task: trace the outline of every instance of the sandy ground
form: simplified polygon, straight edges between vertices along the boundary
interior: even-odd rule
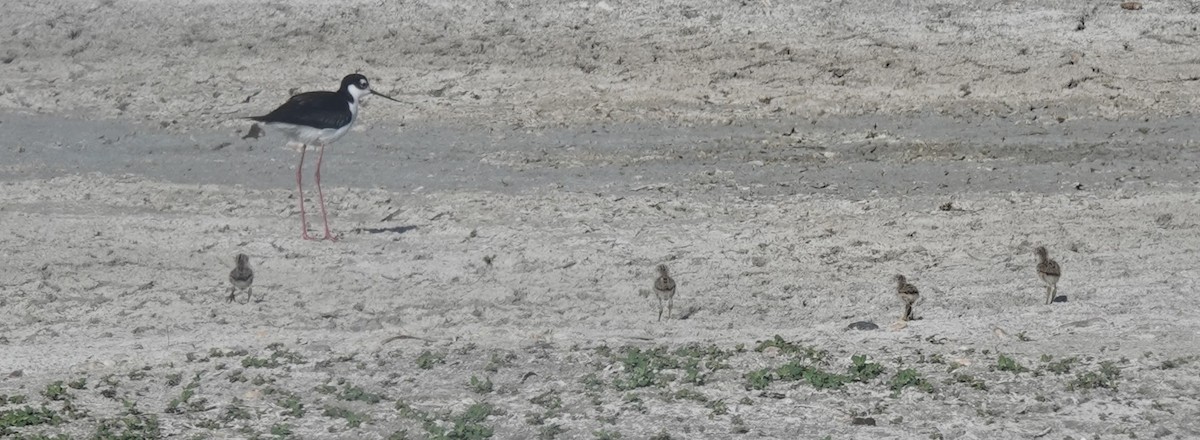
[[[243,438],[923,438],[1192,438],[1200,435],[1200,320],[1196,316],[1200,214],[1196,139],[1197,5],[1153,2],[1136,11],[1085,2],[802,3],[771,1],[626,2],[148,2],[103,0],[99,2],[9,2],[0,21],[0,266],[0,436]],[[331,148],[323,175],[336,243],[300,241],[293,153],[276,133],[244,140],[249,125],[236,117],[263,113],[299,90],[327,89],[355,70],[407,104],[369,101],[358,128]],[[1060,302],[1045,306],[1032,249],[1042,243],[1064,267]],[[228,273],[235,253],[247,253],[256,272],[254,297],[244,303],[225,302]],[[650,286],[659,263],[670,265],[680,285],[671,320],[659,322]],[[922,292],[915,320],[903,326],[891,276],[905,273]],[[856,354],[882,369],[877,377],[853,368]],[[875,322],[877,330],[848,330],[857,321]],[[789,365],[810,373],[796,381]]]

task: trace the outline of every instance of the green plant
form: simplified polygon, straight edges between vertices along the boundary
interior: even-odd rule
[[[360,401],[372,404],[378,403],[387,397],[377,393],[371,393],[360,387],[351,385],[350,383],[346,383],[341,391],[337,396],[339,399],[347,401]]]
[[[931,393],[933,390],[932,385],[927,382],[918,372],[912,369],[904,369],[897,372],[892,378],[890,382],[890,388],[893,392],[894,396],[900,394],[904,388],[911,387],[915,387],[923,391]]]
[[[747,380],[747,389],[762,390],[768,386],[772,380],[772,370],[769,368],[763,368],[763,369],[751,371],[745,374],[744,376]]]
[[[710,417],[713,416],[724,415],[728,413],[728,407],[722,398],[718,400],[713,400],[708,402],[705,406],[712,411]]]
[[[538,440],[553,440],[566,431],[561,425],[557,424],[549,424],[551,425],[546,425],[539,429],[538,436]]]
[[[249,420],[253,418],[249,411],[245,407],[241,399],[234,397],[221,413],[219,416],[219,420],[227,423],[234,420]]]
[[[628,390],[656,385],[660,386],[664,385],[666,381],[659,377],[659,372],[664,369],[674,368],[678,365],[676,361],[665,353],[664,349],[656,349],[644,351],[636,347],[627,347],[622,350],[622,356],[616,359],[623,364],[625,375],[614,380],[613,385],[617,390]]]
[[[292,429],[290,425],[280,423],[276,423],[271,426],[270,430],[270,434],[280,437],[289,437],[293,435]]]
[[[100,420],[92,437],[95,440],[157,439],[163,437],[157,416],[137,413],[135,408],[130,404],[128,415],[122,417],[105,419]]]
[[[488,362],[483,369],[490,373],[494,373],[498,372],[500,368],[508,366],[518,357],[515,354],[506,352],[504,354],[496,353],[492,353]]]
[[[69,400],[71,397],[64,386],[63,381],[56,381],[47,385],[46,389],[42,393],[43,396],[52,401],[58,401]]]
[[[852,380],[859,382],[865,382],[874,379],[882,374],[883,370],[881,364],[868,362],[865,355],[852,355],[852,364],[848,369],[848,373]]]
[[[41,425],[45,424],[56,425],[62,423],[62,417],[54,411],[45,407],[37,409],[26,406],[19,409],[0,411],[0,437],[5,436],[12,432],[10,428]]]
[[[1077,374],[1075,379],[1067,383],[1067,390],[1085,390],[1101,388],[1111,389],[1115,391],[1117,388],[1117,380],[1120,376],[1120,371],[1109,361],[1105,361],[1100,364],[1099,370],[1095,371],[1090,371]]]
[[[304,405],[296,395],[288,395],[275,402],[281,407],[286,409],[279,414],[281,415],[296,418],[302,418],[306,412]]]
[[[1065,374],[1070,372],[1074,364],[1078,362],[1078,358],[1074,357],[1066,358],[1057,361],[1047,362],[1044,368],[1051,373],[1060,374]]]
[[[773,347],[778,349],[780,354],[795,354],[808,359],[819,362],[824,360],[828,353],[814,347],[807,347],[784,340],[780,335],[775,335],[772,339],[758,342],[754,350],[758,352],[762,352],[768,348]]]
[[[998,355],[997,364],[993,369],[1000,371],[1009,371],[1015,373],[1019,373],[1028,371],[1027,368],[1019,364],[1016,360],[1004,355]]]
[[[68,387],[78,390],[86,389],[87,378],[79,378],[79,379],[72,381],[68,383]]]
[[[1195,361],[1199,357],[1192,355],[1194,356],[1188,356],[1165,360],[1162,363],[1159,368],[1162,369],[1171,369],[1179,367]]]
[[[327,417],[345,419],[348,427],[353,428],[359,427],[368,418],[364,415],[343,407],[328,405],[324,409],[323,415]]]
[[[968,386],[981,391],[987,391],[988,388],[983,380],[975,378],[974,376],[962,373],[958,373],[953,377],[953,381],[957,383],[967,384]]]
[[[620,439],[623,437],[621,433],[616,431],[610,431],[602,429],[593,432],[594,438],[597,440],[615,440]]]
[[[243,368],[274,368],[280,366],[280,363],[276,360],[272,358],[260,358],[252,356],[248,356],[242,359],[241,364]]]
[[[494,430],[483,423],[494,410],[491,405],[484,403],[476,403],[467,408],[463,413],[453,417],[451,427],[447,429],[439,425],[433,420],[427,418],[424,424],[425,428],[430,435],[430,439],[441,440],[478,440],[492,437]]]
[[[847,376],[830,373],[815,367],[802,365],[799,360],[793,360],[788,363],[781,366],[775,369],[775,377],[782,381],[794,381],[803,379],[811,385],[818,389],[839,388],[852,379]]]
[[[436,365],[444,363],[445,354],[441,353],[435,353],[425,349],[416,359],[416,365],[421,369],[431,369]]]
[[[603,390],[605,387],[605,382],[595,373],[588,373],[581,378],[580,380],[583,385],[585,390],[595,392]]]
[[[479,394],[484,394],[491,393],[494,387],[492,382],[489,377],[482,380],[472,374],[469,381],[469,386],[472,391]]]

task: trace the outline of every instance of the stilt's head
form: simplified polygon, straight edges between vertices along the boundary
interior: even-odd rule
[[[662,277],[669,277],[669,273],[668,268],[665,264],[661,264],[657,266],[657,270],[661,278]]]
[[[895,275],[894,280],[897,284],[899,286],[903,286],[907,281],[905,275],[901,275],[897,274],[899,275]]]
[[[371,90],[369,82],[365,76],[356,73],[348,75],[342,79],[341,89],[348,93],[354,98],[356,102],[360,102],[366,95],[377,95],[393,101],[401,102],[391,97]]]
[[[235,258],[236,267],[239,269],[246,269],[249,265],[249,257],[244,254],[238,254]]]
[[[1048,253],[1047,249],[1043,246],[1039,246],[1035,248],[1035,254],[1039,259],[1039,261],[1044,261],[1048,260]]]

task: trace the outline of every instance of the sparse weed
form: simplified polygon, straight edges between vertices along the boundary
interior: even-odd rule
[[[478,440],[492,437],[494,430],[483,423],[494,410],[491,405],[484,403],[476,403],[467,408],[463,413],[452,418],[450,429],[445,428],[431,419],[426,419],[424,426],[429,434],[431,440]]]
[[[954,374],[953,382],[957,383],[966,384],[972,388],[982,391],[987,391],[988,389],[987,385],[982,379],[978,379],[971,375],[963,373]]]
[[[260,358],[252,356],[249,356],[242,359],[241,364],[243,368],[274,368],[280,366],[280,363],[276,360],[272,358]]]
[[[129,414],[122,417],[105,419],[100,420],[92,437],[96,440],[154,439],[163,437],[157,416],[140,414],[132,404],[127,407]]]
[[[496,352],[492,353],[488,362],[483,369],[490,373],[494,373],[498,372],[500,368],[506,367],[511,365],[513,361],[517,359],[515,354],[508,352],[501,353]]]
[[[580,379],[586,391],[597,392],[603,390],[605,386],[605,384],[596,373],[589,373]]]
[[[818,362],[824,361],[828,353],[814,347],[807,347],[784,340],[780,335],[775,335],[772,339],[758,342],[754,350],[758,352],[762,352],[770,347],[774,347],[778,349],[781,354],[787,355],[794,354],[813,361]]]
[[[630,390],[654,385],[659,386],[665,385],[666,381],[659,377],[659,371],[677,367],[677,362],[665,353],[664,349],[655,349],[644,351],[636,347],[628,347],[623,350],[623,356],[617,359],[623,364],[625,375],[614,380],[613,385],[618,390]]]
[[[271,426],[270,430],[270,434],[279,437],[289,437],[293,435],[292,429],[290,425],[281,423],[276,423]]]
[[[1120,371],[1109,361],[1101,362],[1099,370],[1095,371],[1090,371],[1077,374],[1075,379],[1067,383],[1067,390],[1087,390],[1101,388],[1110,389],[1115,391],[1117,388],[1116,380],[1120,377]]]
[[[0,438],[12,434],[11,428],[18,427],[42,425],[44,424],[57,425],[63,422],[62,417],[57,413],[49,408],[43,407],[36,409],[26,406],[19,409],[0,411]]]
[[[435,353],[425,349],[416,359],[416,365],[421,369],[431,369],[436,365],[444,363],[445,353]]]
[[[472,391],[479,394],[487,394],[492,392],[494,387],[490,378],[480,379],[472,374],[469,381],[469,386]]]
[[[539,429],[538,434],[538,440],[554,440],[561,434],[567,432],[560,424],[549,424],[551,425],[546,425]]]
[[[731,417],[731,433],[736,434],[744,434],[749,432],[749,429],[744,420],[741,416],[736,414]]]
[[[343,389],[337,396],[339,399],[347,401],[361,401],[370,404],[376,404],[385,399],[387,397],[377,393],[369,392],[362,388],[345,382]]]
[[[78,390],[82,390],[87,388],[86,383],[87,385],[87,378],[79,378],[79,379],[72,381],[67,384],[69,388]]]
[[[296,418],[301,418],[305,415],[306,411],[303,404],[298,396],[294,395],[287,395],[276,402],[278,406],[286,409],[279,414],[281,415]]]
[[[62,401],[71,399],[72,396],[69,394],[64,386],[62,381],[56,381],[47,385],[46,389],[42,393],[43,396],[48,399],[54,401]]]
[[[226,423],[236,420],[249,420],[253,418],[249,411],[245,408],[244,403],[241,399],[234,397],[222,412],[219,417],[219,420]]]
[[[1015,373],[1028,372],[1027,368],[1021,365],[1015,360],[1007,356],[1000,354],[997,360],[997,363],[994,369],[1000,371],[1009,371]]]
[[[881,364],[868,362],[865,355],[852,355],[852,364],[848,369],[849,376],[856,382],[865,382],[874,379],[882,374],[883,370]]]
[[[1055,374],[1065,374],[1070,372],[1074,364],[1078,362],[1078,358],[1071,357],[1069,358],[1065,358],[1057,361],[1049,362],[1048,360],[1044,368],[1045,370]]]
[[[340,418],[346,420],[348,428],[358,428],[368,418],[364,415],[343,407],[328,405],[324,409],[323,416],[334,418]]]
[[[915,369],[904,369],[897,372],[892,378],[890,382],[890,388],[893,392],[893,396],[899,395],[905,387],[915,387],[928,393],[933,393],[932,385],[927,382]]]
[[[747,380],[747,389],[762,390],[768,386],[772,380],[772,369],[768,368],[763,368],[763,369],[751,371],[745,374],[744,376]]]
[[[1186,356],[1173,359],[1164,360],[1159,368],[1162,369],[1171,369],[1179,367],[1195,361],[1199,356]]]
[[[714,416],[724,415],[728,413],[728,407],[722,398],[718,400],[713,400],[708,402],[705,406],[712,411],[710,415],[710,418]]]

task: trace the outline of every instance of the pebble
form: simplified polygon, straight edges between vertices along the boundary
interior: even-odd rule
[[[851,330],[861,330],[866,331],[875,330],[879,329],[879,326],[872,322],[868,321],[860,321],[849,324],[847,328]]]

